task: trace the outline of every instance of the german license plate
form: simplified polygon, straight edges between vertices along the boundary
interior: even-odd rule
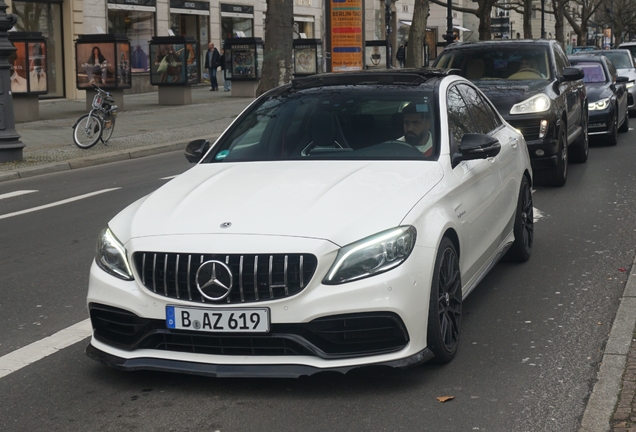
[[[231,309],[187,308],[175,306],[166,306],[166,322],[167,328],[173,329],[201,331],[206,332],[235,332],[265,333],[269,332],[269,309],[265,308],[253,308],[247,309],[243,308]]]

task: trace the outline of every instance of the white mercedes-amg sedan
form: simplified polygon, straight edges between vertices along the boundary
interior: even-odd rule
[[[454,358],[460,342],[463,301],[500,259],[528,261],[533,245],[532,171],[524,137],[505,122],[487,98],[474,85],[451,70],[403,70],[326,74],[299,78],[256,99],[213,144],[201,139],[188,144],[185,156],[196,165],[151,194],[130,205],[110,221],[98,238],[95,260],[91,268],[87,302],[94,333],[85,353],[91,358],[120,370],[156,370],[224,377],[295,377],[325,371],[343,372],[370,364],[409,368],[427,361],[448,362]]]

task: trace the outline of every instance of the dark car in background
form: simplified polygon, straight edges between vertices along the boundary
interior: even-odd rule
[[[537,182],[545,185],[563,186],[567,180],[568,159],[581,163],[588,159],[588,119],[586,90],[583,81],[583,73],[580,69],[571,67],[567,56],[556,40],[499,40],[467,43],[461,42],[448,45],[435,62],[433,67],[461,69],[461,75],[474,82],[493,103],[507,122],[522,132],[527,142]]]
[[[602,140],[609,145],[617,145],[618,132],[627,132],[629,128],[629,120],[628,103],[629,95],[625,86],[628,81],[627,77],[619,76],[615,67],[605,56],[574,55],[569,57],[571,64],[583,70],[584,74],[584,80],[587,92],[589,117],[588,132],[590,136],[601,136],[607,139]]]
[[[605,57],[611,61],[620,76],[628,77],[628,81],[626,84],[627,89],[631,96],[628,106],[629,110],[632,115],[636,112],[636,104],[634,103],[636,100],[636,69],[633,56],[630,50],[626,49],[611,49],[607,50],[586,51],[580,54],[587,55],[593,55]]]

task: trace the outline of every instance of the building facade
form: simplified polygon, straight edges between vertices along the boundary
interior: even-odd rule
[[[123,33],[129,38],[131,46],[130,63],[132,74],[132,88],[126,92],[135,93],[153,91],[149,78],[149,42],[153,36],[176,35],[194,37],[197,42],[199,61],[199,77],[203,82],[207,76],[201,66],[209,41],[220,48],[227,37],[264,37],[265,0],[11,0],[7,0],[8,12],[17,16],[16,31],[41,32],[47,41],[47,56],[48,94],[40,97],[80,99],[85,97],[84,92],[76,88],[76,76],[75,41],[79,35],[106,33]],[[326,25],[324,0],[294,0],[294,38],[324,39]],[[425,44],[428,58],[432,61],[443,47],[446,30],[446,8],[431,3]],[[365,0],[364,5],[364,40],[369,41],[385,39],[385,0]],[[398,46],[406,42],[414,8],[414,0],[400,0],[393,3]],[[478,23],[475,16],[453,11],[453,24],[459,40],[476,40]],[[510,13],[512,38],[521,27],[521,15]],[[533,20],[534,37],[539,37],[540,16]],[[546,13],[546,28],[554,33],[552,16]],[[453,3],[468,7],[474,7],[470,0],[453,0]]]

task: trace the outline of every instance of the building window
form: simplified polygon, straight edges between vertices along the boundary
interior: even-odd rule
[[[63,47],[62,28],[62,12],[61,3],[54,3],[48,2],[44,3],[17,1],[13,1],[11,13],[18,17],[15,26],[16,31],[23,32],[41,32],[47,42],[47,47],[48,63],[46,68],[48,72],[47,75],[48,93],[42,97],[65,97],[64,84]]]
[[[155,22],[156,12],[155,3],[148,0],[143,6],[121,4],[108,2],[108,33],[122,33],[126,35],[130,41],[131,51],[131,73],[146,73],[150,71],[149,52],[149,43],[155,33]]]
[[[293,33],[293,39],[301,39],[305,38],[314,39],[314,18],[312,17],[294,16]]]
[[[221,12],[221,42],[228,38],[243,37],[254,37],[254,26],[253,22],[254,16],[254,6],[244,6],[229,4],[220,4]]]

